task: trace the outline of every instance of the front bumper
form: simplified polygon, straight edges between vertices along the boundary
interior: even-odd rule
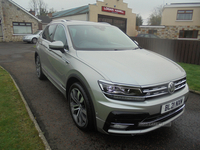
[[[105,123],[104,128],[105,131],[110,134],[118,134],[125,135],[129,134],[133,135],[137,134],[141,134],[149,132],[166,125],[177,118],[183,114],[184,110],[185,104],[184,105],[177,109],[169,113],[163,115],[157,114],[152,116],[148,114],[125,114],[122,112],[111,112]]]
[[[189,90],[187,85],[184,89],[176,93],[169,96],[163,97],[161,97],[155,100],[151,100],[144,102],[139,103],[135,102],[124,105],[124,103],[120,102],[114,104],[108,103],[101,103],[101,109],[104,110],[103,113],[98,113],[96,120],[97,122],[97,127],[98,131],[108,134],[115,135],[130,135],[141,134],[149,132],[161,127],[167,125],[177,118],[183,114],[185,108],[185,104],[188,98],[188,92]],[[161,107],[162,105],[180,98],[184,96],[184,104],[166,113],[163,114],[159,113],[161,112]],[[102,118],[103,115],[105,119]]]
[[[23,38],[23,42],[31,42],[33,40],[31,39],[27,39]]]

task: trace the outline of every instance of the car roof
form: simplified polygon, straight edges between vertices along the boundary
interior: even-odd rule
[[[110,23],[102,22],[97,22],[85,21],[71,20],[66,20],[60,19],[62,20],[55,20],[50,23],[50,24],[57,23],[62,23],[66,25],[100,25],[111,26],[113,25],[108,24]]]

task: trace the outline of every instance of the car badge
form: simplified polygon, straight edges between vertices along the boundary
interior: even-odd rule
[[[168,85],[168,92],[171,94],[173,94],[175,90],[175,86],[174,82],[170,82]]]

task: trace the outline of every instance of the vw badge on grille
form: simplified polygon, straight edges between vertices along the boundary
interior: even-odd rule
[[[175,90],[175,86],[174,82],[170,82],[168,85],[168,92],[171,94],[173,94]]]

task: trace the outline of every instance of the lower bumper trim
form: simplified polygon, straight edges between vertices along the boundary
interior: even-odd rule
[[[185,109],[183,109],[182,112],[181,112],[177,115],[170,119],[164,122],[162,122],[158,124],[155,126],[150,127],[150,128],[138,130],[128,130],[128,131],[113,129],[108,129],[108,133],[113,134],[121,134],[126,135],[124,134],[128,135],[141,134],[149,132],[159,128],[168,124],[183,114]]]

